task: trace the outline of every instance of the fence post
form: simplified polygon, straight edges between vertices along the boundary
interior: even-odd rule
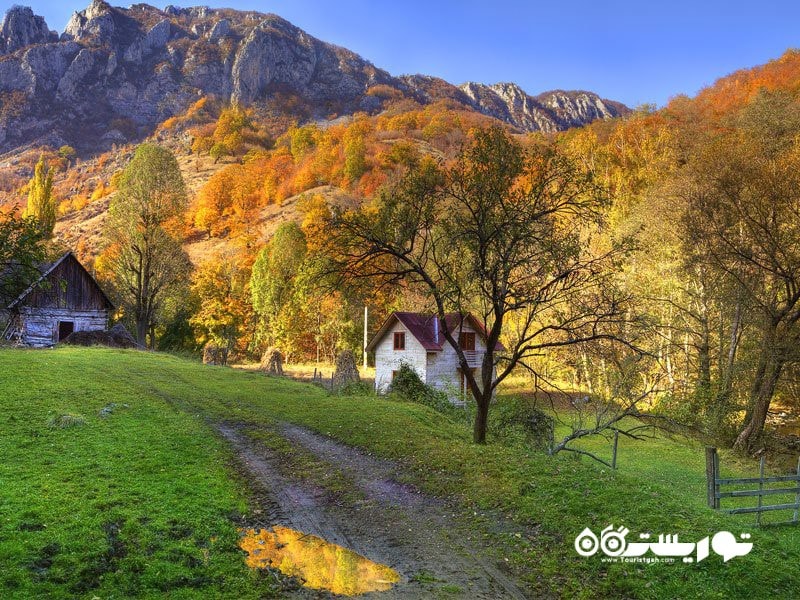
[[[800,491],[796,494],[795,503],[795,508],[793,514],[793,522],[796,523],[798,522],[798,512],[800,509]],[[797,474],[797,479],[795,483],[800,489],[800,457],[798,457]]]
[[[709,507],[715,509],[719,508],[719,499],[716,497],[718,472],[717,448],[713,447],[706,447],[706,466],[707,488],[707,501]]]
[[[763,454],[760,458],[759,471],[759,492],[763,492],[764,486],[764,477],[765,461],[765,457]],[[760,527],[762,511],[758,510],[756,514],[756,526]],[[763,505],[763,495],[760,493],[758,495],[758,503],[757,505],[758,509],[761,509]]]

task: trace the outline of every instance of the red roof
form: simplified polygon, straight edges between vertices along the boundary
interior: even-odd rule
[[[422,346],[426,351],[433,352],[442,351],[443,347],[447,342],[439,327],[438,316],[409,312],[393,312],[367,346],[367,351],[372,351],[397,320],[403,324]],[[457,332],[462,320],[469,323],[473,329],[481,335],[485,342],[487,336],[487,332],[481,323],[472,314],[461,315],[457,313],[447,313],[445,317],[448,330],[452,333]],[[498,351],[504,351],[505,347],[499,341],[494,348]]]

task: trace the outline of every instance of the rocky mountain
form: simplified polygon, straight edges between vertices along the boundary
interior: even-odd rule
[[[279,93],[300,97],[320,117],[364,111],[372,113],[381,110],[381,97],[367,92],[380,85],[396,90],[400,95],[425,103],[447,98],[509,123],[523,131],[553,131],[627,113],[628,108],[588,92],[549,92],[532,98],[514,84],[487,85],[468,83],[460,87],[426,76],[394,77],[351,51],[320,41],[275,15],[221,9],[168,7],[163,10],[140,3],[126,9],[113,7],[102,0],[95,0],[84,10],[74,14],[62,34],[50,31],[44,21],[29,8],[14,7],[6,13],[0,32],[0,154],[30,144],[46,144],[56,147],[66,143],[85,151],[97,151],[149,135],[158,123],[184,110],[200,96],[211,95],[248,105],[262,103]]]
[[[621,103],[600,98],[594,93],[583,91],[550,91],[534,97],[529,95],[514,83],[500,83],[491,85],[469,82],[459,87],[470,99],[476,108],[482,112],[500,119],[527,131],[555,131],[582,125],[595,120],[613,118],[627,113],[628,109]]]

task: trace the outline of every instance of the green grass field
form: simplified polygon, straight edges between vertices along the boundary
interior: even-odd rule
[[[465,511],[484,521],[504,515],[527,533],[520,537],[499,532],[488,541],[534,594],[584,598],[793,598],[800,587],[800,527],[752,528],[752,518],[723,516],[705,508],[703,448],[665,439],[621,443],[618,471],[567,455],[551,457],[511,444],[471,445],[469,430],[424,406],[375,398],[330,396],[317,387],[224,368],[208,367],[165,355],[125,351],[67,348],[43,351],[0,350],[0,598],[81,597],[259,598],[275,594],[270,577],[247,569],[237,543],[236,525],[248,516],[248,485],[232,469],[230,452],[208,424],[223,419],[268,425],[276,419],[296,423],[404,464],[409,481],[429,493],[456,498]],[[586,526],[598,532],[611,523],[630,528],[629,542],[640,532],[679,534],[682,541],[695,541],[723,529],[752,533],[753,552],[725,563],[716,554],[696,565],[603,563],[598,556],[581,559],[573,549],[573,540]],[[722,457],[731,474],[743,468]],[[104,418],[98,413],[113,402],[117,406]],[[74,415],[62,425],[57,417]]]

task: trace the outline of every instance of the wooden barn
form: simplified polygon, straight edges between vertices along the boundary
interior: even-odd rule
[[[53,263],[40,266],[41,276],[7,307],[10,318],[5,333],[6,339],[18,341],[31,347],[45,347],[54,345],[75,331],[103,331],[107,329],[109,314],[115,308],[94,278],[80,263],[72,252],[68,252]]]

